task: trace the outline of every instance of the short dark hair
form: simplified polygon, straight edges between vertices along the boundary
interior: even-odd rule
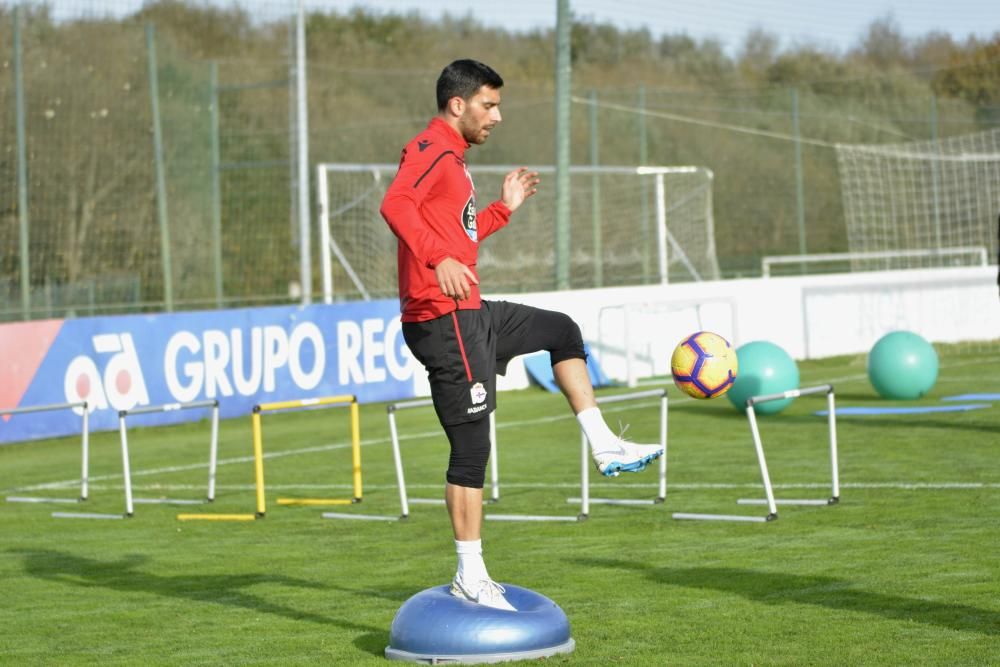
[[[438,110],[443,111],[450,99],[457,96],[463,99],[467,99],[477,92],[483,85],[496,89],[502,88],[504,82],[498,73],[486,64],[470,59],[460,59],[451,63],[443,69],[437,81],[436,92]]]

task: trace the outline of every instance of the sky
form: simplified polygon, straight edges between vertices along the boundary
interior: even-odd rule
[[[722,41],[727,52],[736,53],[749,30],[759,27],[778,35],[782,49],[802,43],[816,44],[842,51],[854,46],[872,21],[891,15],[905,37],[921,37],[933,31],[945,32],[960,41],[971,34],[986,39],[1000,32],[1000,0],[899,0],[892,2],[877,0],[701,0],[684,2],[677,0],[569,0],[573,15],[602,23],[607,21],[624,28],[648,28],[654,35],[684,33],[697,39],[713,37]],[[344,11],[359,5],[376,12],[407,12],[417,10],[428,17],[436,18],[445,12],[459,16],[471,15],[482,23],[520,31],[555,26],[556,0],[365,0],[304,0],[306,8]]]
[[[685,33],[696,39],[714,38],[720,40],[728,54],[736,56],[748,31],[758,27],[778,36],[780,49],[806,44],[842,52],[855,46],[872,21],[891,16],[906,38],[922,37],[934,31],[945,32],[961,42],[971,34],[986,40],[1000,32],[1000,0],[568,0],[574,16],[598,23],[610,22],[620,28],[647,28],[654,35]],[[417,11],[429,18],[438,18],[445,12],[458,17],[471,16],[485,25],[519,31],[555,27],[556,0],[302,0],[307,11],[336,11],[343,13],[359,5],[373,13],[408,13]],[[21,3],[50,5],[56,18],[71,18],[82,13],[120,14],[133,13],[149,0],[16,0]],[[263,20],[285,17],[297,7],[298,0],[184,0],[196,4],[243,7]],[[0,0],[0,5],[8,5],[15,0]]]

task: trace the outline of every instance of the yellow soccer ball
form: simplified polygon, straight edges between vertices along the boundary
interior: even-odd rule
[[[694,398],[701,399],[715,398],[723,395],[732,387],[738,372],[738,364],[736,351],[725,338],[712,332],[700,331],[685,338],[676,346],[671,359],[671,368],[674,382],[678,388]]]

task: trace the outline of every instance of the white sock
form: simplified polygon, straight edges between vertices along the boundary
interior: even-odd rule
[[[617,437],[610,429],[607,425],[603,417],[599,408],[597,406],[580,411],[576,416],[581,428],[589,441],[592,450],[600,450],[610,446],[615,441]]]
[[[455,540],[456,551],[458,558],[457,576],[466,582],[475,582],[488,578],[488,575],[482,553],[481,539],[470,541],[463,541]]]

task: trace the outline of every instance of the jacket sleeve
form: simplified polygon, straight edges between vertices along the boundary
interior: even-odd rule
[[[508,224],[511,214],[510,210],[502,201],[496,200],[477,214],[477,228],[479,241],[481,241],[490,235]]]
[[[452,254],[421,218],[420,211],[421,204],[444,170],[437,168],[437,163],[445,154],[430,155],[404,149],[398,170],[383,199],[380,212],[392,231],[421,263],[429,268],[433,268],[444,259]]]

